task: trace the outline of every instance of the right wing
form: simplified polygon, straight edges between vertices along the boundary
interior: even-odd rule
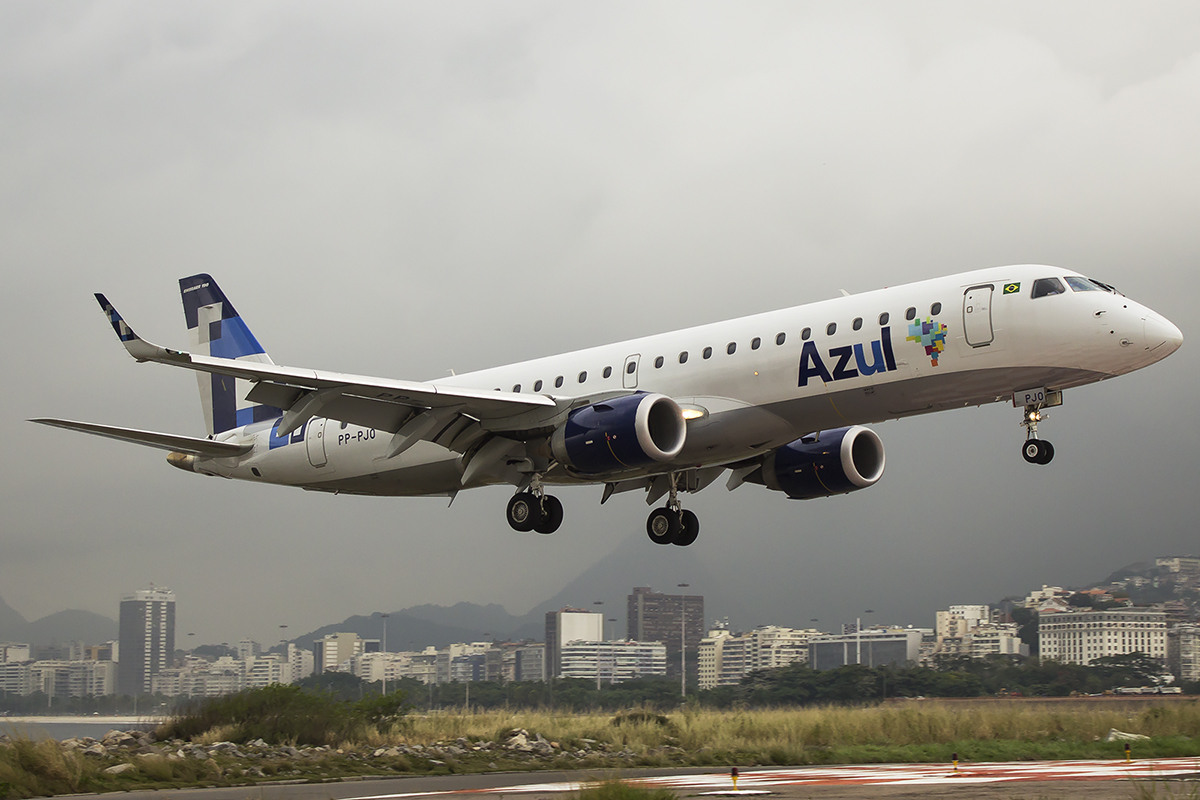
[[[255,384],[246,399],[286,410],[277,430],[280,436],[295,430],[316,415],[395,433],[389,456],[397,455],[424,438],[462,452],[491,432],[518,432],[544,429],[569,406],[541,394],[510,393],[286,367],[269,363],[204,356],[165,348],[141,339],[102,294],[95,295],[126,350],[139,362],[149,361],[247,380]]]
[[[111,426],[67,420],[47,418],[30,419],[30,422],[82,432],[117,440],[130,442],[168,451],[186,453],[213,458],[234,457],[250,452],[253,448],[253,444],[240,444]]]

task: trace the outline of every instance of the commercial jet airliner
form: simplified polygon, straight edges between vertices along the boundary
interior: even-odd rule
[[[1102,282],[1057,267],[1026,265],[988,268],[424,382],[361,376],[279,366],[273,362],[214,280],[204,273],[179,280],[191,352],[168,349],[141,339],[102,294],[95,295],[127,351],[136,359],[196,370],[208,435],[204,439],[51,418],[37,422],[168,450],[167,462],[185,471],[342,494],[451,497],[466,488],[506,483],[516,490],[507,506],[507,521],[514,530],[553,533],[563,522],[563,507],[547,485],[602,485],[601,504],[615,493],[641,490],[653,506],[646,527],[652,542],[685,546],[695,542],[700,528],[696,514],[682,507],[680,494],[700,491],[726,473],[729,490],[751,482],[799,500],[843,494],[872,486],[884,473],[885,456],[881,438],[864,424],[953,408],[1010,401],[1023,412],[1023,459],[1034,464],[1049,464],[1055,450],[1037,431],[1044,409],[1061,404],[1064,390],[1132,372],[1163,359],[1181,346],[1182,334],[1174,324]]]

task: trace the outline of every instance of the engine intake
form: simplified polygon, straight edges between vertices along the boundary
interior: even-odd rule
[[[777,449],[767,456],[762,467],[762,481],[768,488],[785,492],[791,499],[809,499],[847,493],[871,486],[879,480],[885,469],[885,454],[881,439],[870,429],[860,426],[820,432],[814,441],[798,440]]]
[[[556,459],[582,474],[599,474],[643,467],[672,459],[682,450],[686,437],[686,424],[680,406],[666,395],[638,393],[593,404],[570,412],[566,422],[551,436],[551,448]]]

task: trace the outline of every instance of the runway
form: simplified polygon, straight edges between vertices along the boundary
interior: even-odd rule
[[[926,786],[956,787],[960,790],[969,785],[1019,782],[1147,780],[1200,775],[1200,757],[1135,761],[1061,761],[960,764],[956,771],[951,765],[909,764],[865,765],[752,770],[742,770],[736,787],[740,791],[768,790],[775,793],[784,788],[824,786],[878,786],[901,787]],[[532,783],[465,790],[459,789],[389,793],[361,794],[344,800],[395,800],[447,794],[526,794],[549,795],[577,791],[582,784],[578,781]],[[664,775],[626,779],[648,787],[664,787],[685,795],[719,793],[736,796],[730,775],[726,772],[703,774]]]
[[[1015,797],[1079,798],[1089,800],[1127,800],[1134,795],[1128,781],[1187,781],[1184,791],[1191,792],[1200,776],[1200,757],[1122,761],[1057,761],[960,764],[957,773],[950,764],[896,764],[750,769],[741,769],[737,787],[748,795],[766,792],[780,800],[819,798],[825,800],[934,797],[1011,799]],[[324,783],[284,784],[261,783],[255,786],[122,793],[125,800],[165,800],[170,797],[197,800],[379,800],[451,796],[520,795],[523,800],[556,800],[592,781],[616,778],[646,786],[667,788],[683,798],[712,794],[735,796],[728,770],[711,768],[663,768],[580,772],[506,773],[387,778]],[[1191,796],[1175,787],[1176,796]]]

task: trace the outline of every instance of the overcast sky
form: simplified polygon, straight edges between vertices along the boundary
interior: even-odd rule
[[[1041,430],[1058,452],[1048,468],[1022,462],[1020,412],[1004,404],[880,425],[889,467],[877,487],[846,497],[800,503],[751,485],[729,494],[721,481],[687,501],[703,521],[695,554],[726,590],[739,586],[753,623],[832,626],[872,607],[877,621],[931,625],[936,607],[991,601],[1049,583],[1082,585],[1132,561],[1200,550],[1195,502],[1200,454],[1195,333],[1200,163],[1200,3],[1110,3],[344,3],[55,2],[0,3],[0,265],[6,290],[0,543],[0,596],[30,619],[69,607],[116,615],[120,594],[153,582],[177,591],[179,628],[203,641],[274,640],[282,623],[296,633],[352,615],[427,603],[498,602],[521,614],[645,526],[646,504],[632,493],[599,507],[600,488],[561,490],[568,520],[554,537],[515,534],[504,522],[505,488],[466,492],[456,500],[335,497],[188,475],[168,467],[161,452],[27,424],[27,417],[56,416],[193,435],[204,433],[193,375],[128,359],[90,294],[103,290],[142,335],[171,347],[187,345],[176,279],[202,270],[214,274],[277,363],[418,380],[975,268],[1028,261],[1060,265],[1107,281],[1176,322],[1190,341],[1166,362],[1112,382],[1070,391]]]

